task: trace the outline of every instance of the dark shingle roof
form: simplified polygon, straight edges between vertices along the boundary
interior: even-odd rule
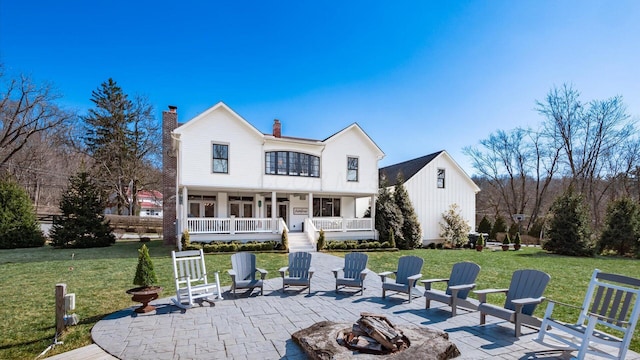
[[[396,164],[385,167],[379,169],[379,177],[381,185],[383,177],[386,177],[387,185],[392,186],[396,185],[397,181],[397,177],[399,173],[402,173],[405,181],[409,179],[445,150],[442,150],[437,152],[421,157]]]

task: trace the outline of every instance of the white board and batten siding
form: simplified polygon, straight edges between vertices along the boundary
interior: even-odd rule
[[[469,177],[445,151],[434,159],[404,183],[422,227],[423,237],[423,243],[442,242],[440,235],[441,230],[442,214],[449,210],[451,204],[457,204],[462,216],[471,227],[472,232],[475,228],[476,194],[479,190],[477,186]],[[445,169],[445,188],[437,188],[437,169]]]

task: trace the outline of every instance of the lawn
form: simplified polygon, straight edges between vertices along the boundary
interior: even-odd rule
[[[112,247],[91,249],[57,250],[47,247],[32,249],[0,250],[0,296],[3,300],[0,314],[4,320],[0,328],[3,335],[0,341],[0,359],[34,358],[52,343],[55,330],[54,292],[56,283],[66,283],[68,292],[76,293],[76,312],[80,319],[80,324],[69,328],[62,338],[65,343],[48,352],[47,356],[77,348],[91,343],[90,332],[93,325],[101,318],[108,314],[134,304],[124,291],[133,287],[132,281],[137,261],[138,242],[119,242]],[[542,270],[552,275],[545,296],[569,303],[581,304],[593,268],[640,278],[640,261],[618,258],[576,258],[551,255],[534,248],[524,248],[520,251],[498,252],[463,250],[423,250],[369,253],[369,268],[375,272],[395,269],[399,257],[408,253],[425,258],[424,277],[447,277],[453,264],[460,261],[474,261],[483,267],[477,280],[478,288],[507,287],[512,273],[515,269],[530,268]],[[161,241],[151,241],[148,245],[160,283],[165,289],[161,297],[171,296],[174,290],[170,252],[171,248],[162,246]],[[278,269],[286,264],[286,254],[258,253],[258,266],[268,269],[270,278],[279,277]],[[207,269],[220,271],[220,277],[223,287],[231,283],[225,271],[230,268],[230,254],[206,256]],[[635,351],[640,351],[640,337],[637,330],[631,348]],[[495,295],[488,301],[499,304],[505,299]],[[544,309],[544,305],[538,308],[536,315],[541,317]]]

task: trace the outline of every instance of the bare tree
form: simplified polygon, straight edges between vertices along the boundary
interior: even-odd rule
[[[30,141],[37,139],[41,134],[49,135],[65,127],[74,115],[59,108],[54,102],[60,97],[53,91],[51,86],[46,84],[42,85],[37,84],[28,77],[23,75],[12,77],[5,74],[0,64],[0,171],[5,172],[11,167],[11,163]],[[29,160],[29,154],[25,154],[22,158],[23,162]],[[44,140],[47,136],[39,138]]]
[[[553,143],[549,141],[538,132],[518,128],[508,132],[500,130],[480,142],[481,147],[468,147],[464,149],[465,153],[471,157],[474,168],[481,174],[500,197],[501,211],[495,215],[503,214],[510,218],[514,214],[527,214],[528,221],[527,228],[534,223],[540,214],[550,184],[557,169],[558,149],[553,147]]]
[[[546,118],[543,124],[545,135],[556,140],[562,144],[562,157],[566,165],[564,171],[579,192],[585,195],[590,205],[594,218],[595,228],[599,227],[602,210],[604,206],[603,201],[613,182],[607,181],[617,176],[616,170],[617,166],[611,166],[610,159],[617,157],[616,154],[622,153],[635,132],[634,123],[629,121],[630,117],[620,95],[604,100],[594,100],[584,105],[580,100],[580,93],[571,86],[566,84],[559,88],[553,88],[547,96],[545,102],[537,102],[537,111]]]

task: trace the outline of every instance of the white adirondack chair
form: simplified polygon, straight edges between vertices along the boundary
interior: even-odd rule
[[[190,250],[188,251],[172,251],[172,256],[174,271],[174,277],[176,289],[176,297],[173,301],[177,307],[186,308],[192,307],[196,301],[202,305],[203,300],[213,304],[211,297],[222,300],[218,271],[214,273],[215,282],[211,283],[208,280],[208,276],[204,260],[204,254],[202,250]]]
[[[548,346],[569,351],[578,351],[577,358],[582,359],[589,354],[611,359],[624,359],[633,336],[640,312],[640,279],[633,278],[615,274],[603,273],[596,268],[592,275],[582,307],[573,306],[550,300],[546,310],[537,341]],[[551,318],[556,304],[580,309],[580,314],[576,323],[567,323]],[[568,346],[562,347],[544,342],[546,336]],[[612,330],[620,332],[615,335],[611,334]],[[597,346],[606,345],[607,347]]]

